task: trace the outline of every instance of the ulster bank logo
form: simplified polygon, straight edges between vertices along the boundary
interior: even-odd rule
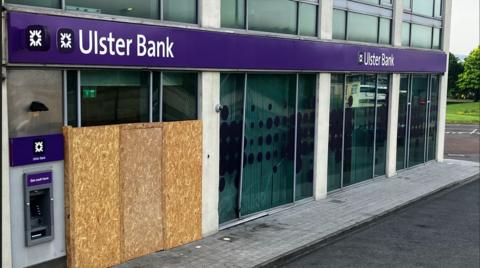
[[[364,53],[362,52],[363,53],[358,53],[358,62],[357,60],[358,64],[363,64],[364,62]]]
[[[49,35],[46,27],[45,26],[37,25],[32,25],[27,27],[26,32],[26,43],[28,50],[35,51],[45,51],[49,49],[50,48],[50,44]]]
[[[57,47],[60,52],[65,53],[69,53],[73,51],[74,47],[74,34],[73,30],[66,28],[62,28],[57,31],[57,38],[56,36],[57,42]]]

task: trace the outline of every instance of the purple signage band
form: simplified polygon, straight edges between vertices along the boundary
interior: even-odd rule
[[[52,173],[51,171],[47,171],[47,172],[25,174],[26,183],[28,187],[37,186],[39,185],[50,184],[52,183]]]
[[[46,162],[59,161],[64,159],[64,142],[62,134],[53,134],[50,135],[26,137],[14,138],[10,139],[10,167],[19,166]]]
[[[446,54],[440,51],[432,51],[350,44],[312,40],[294,39],[181,28],[127,23],[49,15],[14,12],[10,12],[8,18],[9,64],[32,64],[126,66],[172,68],[194,68],[252,70],[281,70],[361,72],[416,72],[443,73],[446,69]]]

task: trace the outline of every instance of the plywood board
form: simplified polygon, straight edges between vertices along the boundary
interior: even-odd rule
[[[162,138],[162,132],[161,125],[157,124],[155,125],[144,125],[122,126],[120,132],[120,177],[122,189],[123,239],[124,261],[154,252],[159,251],[163,249],[163,228],[162,207],[161,174]]]
[[[202,125],[201,121],[185,121],[179,122],[163,123],[163,149],[162,172],[163,203],[164,209],[164,234],[165,248],[171,248],[188,243],[201,238],[201,217],[202,207],[201,203],[202,179]]]
[[[104,127],[74,128],[66,128],[67,155],[66,164],[67,168],[66,181],[68,197],[67,205],[69,214],[65,215],[69,219],[67,235],[69,249],[68,262],[71,268],[82,267],[108,267],[120,263],[122,259],[121,240],[122,229],[120,207],[119,154],[119,126],[106,126]]]

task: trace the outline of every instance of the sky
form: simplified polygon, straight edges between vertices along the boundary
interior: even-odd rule
[[[480,41],[480,0],[452,0],[452,15],[451,22],[452,24],[450,42],[450,52],[456,55],[468,55],[473,49],[479,45]]]

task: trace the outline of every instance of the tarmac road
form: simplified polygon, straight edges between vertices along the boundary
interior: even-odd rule
[[[420,201],[402,210],[377,221],[355,232],[345,235],[334,242],[298,259],[292,260],[283,267],[369,267],[466,267],[475,268],[480,266],[480,182],[478,177],[474,182],[436,194],[425,200]]]
[[[447,125],[445,135],[445,158],[465,160],[471,161],[480,162],[480,125],[462,125],[454,124],[452,125]]]

